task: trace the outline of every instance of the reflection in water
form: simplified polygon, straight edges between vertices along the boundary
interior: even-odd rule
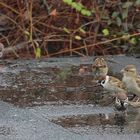
[[[100,133],[106,133],[121,134],[138,133],[140,133],[139,129],[140,127],[139,125],[139,122],[140,120],[136,120],[136,119],[130,121],[130,119],[132,119],[133,114],[129,114],[129,116],[124,116],[126,115],[120,113],[118,114],[108,114],[109,116],[107,119],[105,114],[96,114],[88,115],[68,116],[64,116],[54,120],[50,120],[53,122],[57,124],[62,126],[63,127],[79,133],[85,132],[87,133],[92,130],[95,132]],[[138,125],[136,126],[139,126],[139,128],[137,128],[134,124],[132,127],[131,123],[135,122],[133,121],[137,121],[134,123]],[[130,126],[131,124],[131,128]],[[80,131],[81,129],[81,132]]]
[[[133,109],[133,111],[129,112],[128,116],[129,116],[128,122],[130,123],[128,125],[129,129],[134,130],[138,133],[140,133],[140,108],[136,108],[138,109]]]

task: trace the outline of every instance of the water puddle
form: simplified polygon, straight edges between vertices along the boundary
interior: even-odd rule
[[[140,114],[133,112],[127,112],[127,116],[121,112],[118,113],[114,113],[106,114],[101,113],[97,114],[80,115],[74,116],[63,116],[59,118],[52,120],[51,121],[75,133],[77,133],[82,134],[83,132],[87,134],[93,134],[91,133],[102,134],[139,134],[140,132]]]

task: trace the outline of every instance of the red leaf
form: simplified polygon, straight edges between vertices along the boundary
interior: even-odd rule
[[[55,8],[50,14],[52,16],[57,16],[57,12]]]

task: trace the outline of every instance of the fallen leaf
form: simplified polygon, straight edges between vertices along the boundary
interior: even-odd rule
[[[57,12],[55,8],[50,14],[52,16],[57,16]]]

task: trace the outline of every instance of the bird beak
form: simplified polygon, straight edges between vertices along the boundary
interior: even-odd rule
[[[101,86],[101,81],[100,80],[96,80],[96,86]]]
[[[124,73],[124,69],[123,70],[122,68],[121,73]]]

